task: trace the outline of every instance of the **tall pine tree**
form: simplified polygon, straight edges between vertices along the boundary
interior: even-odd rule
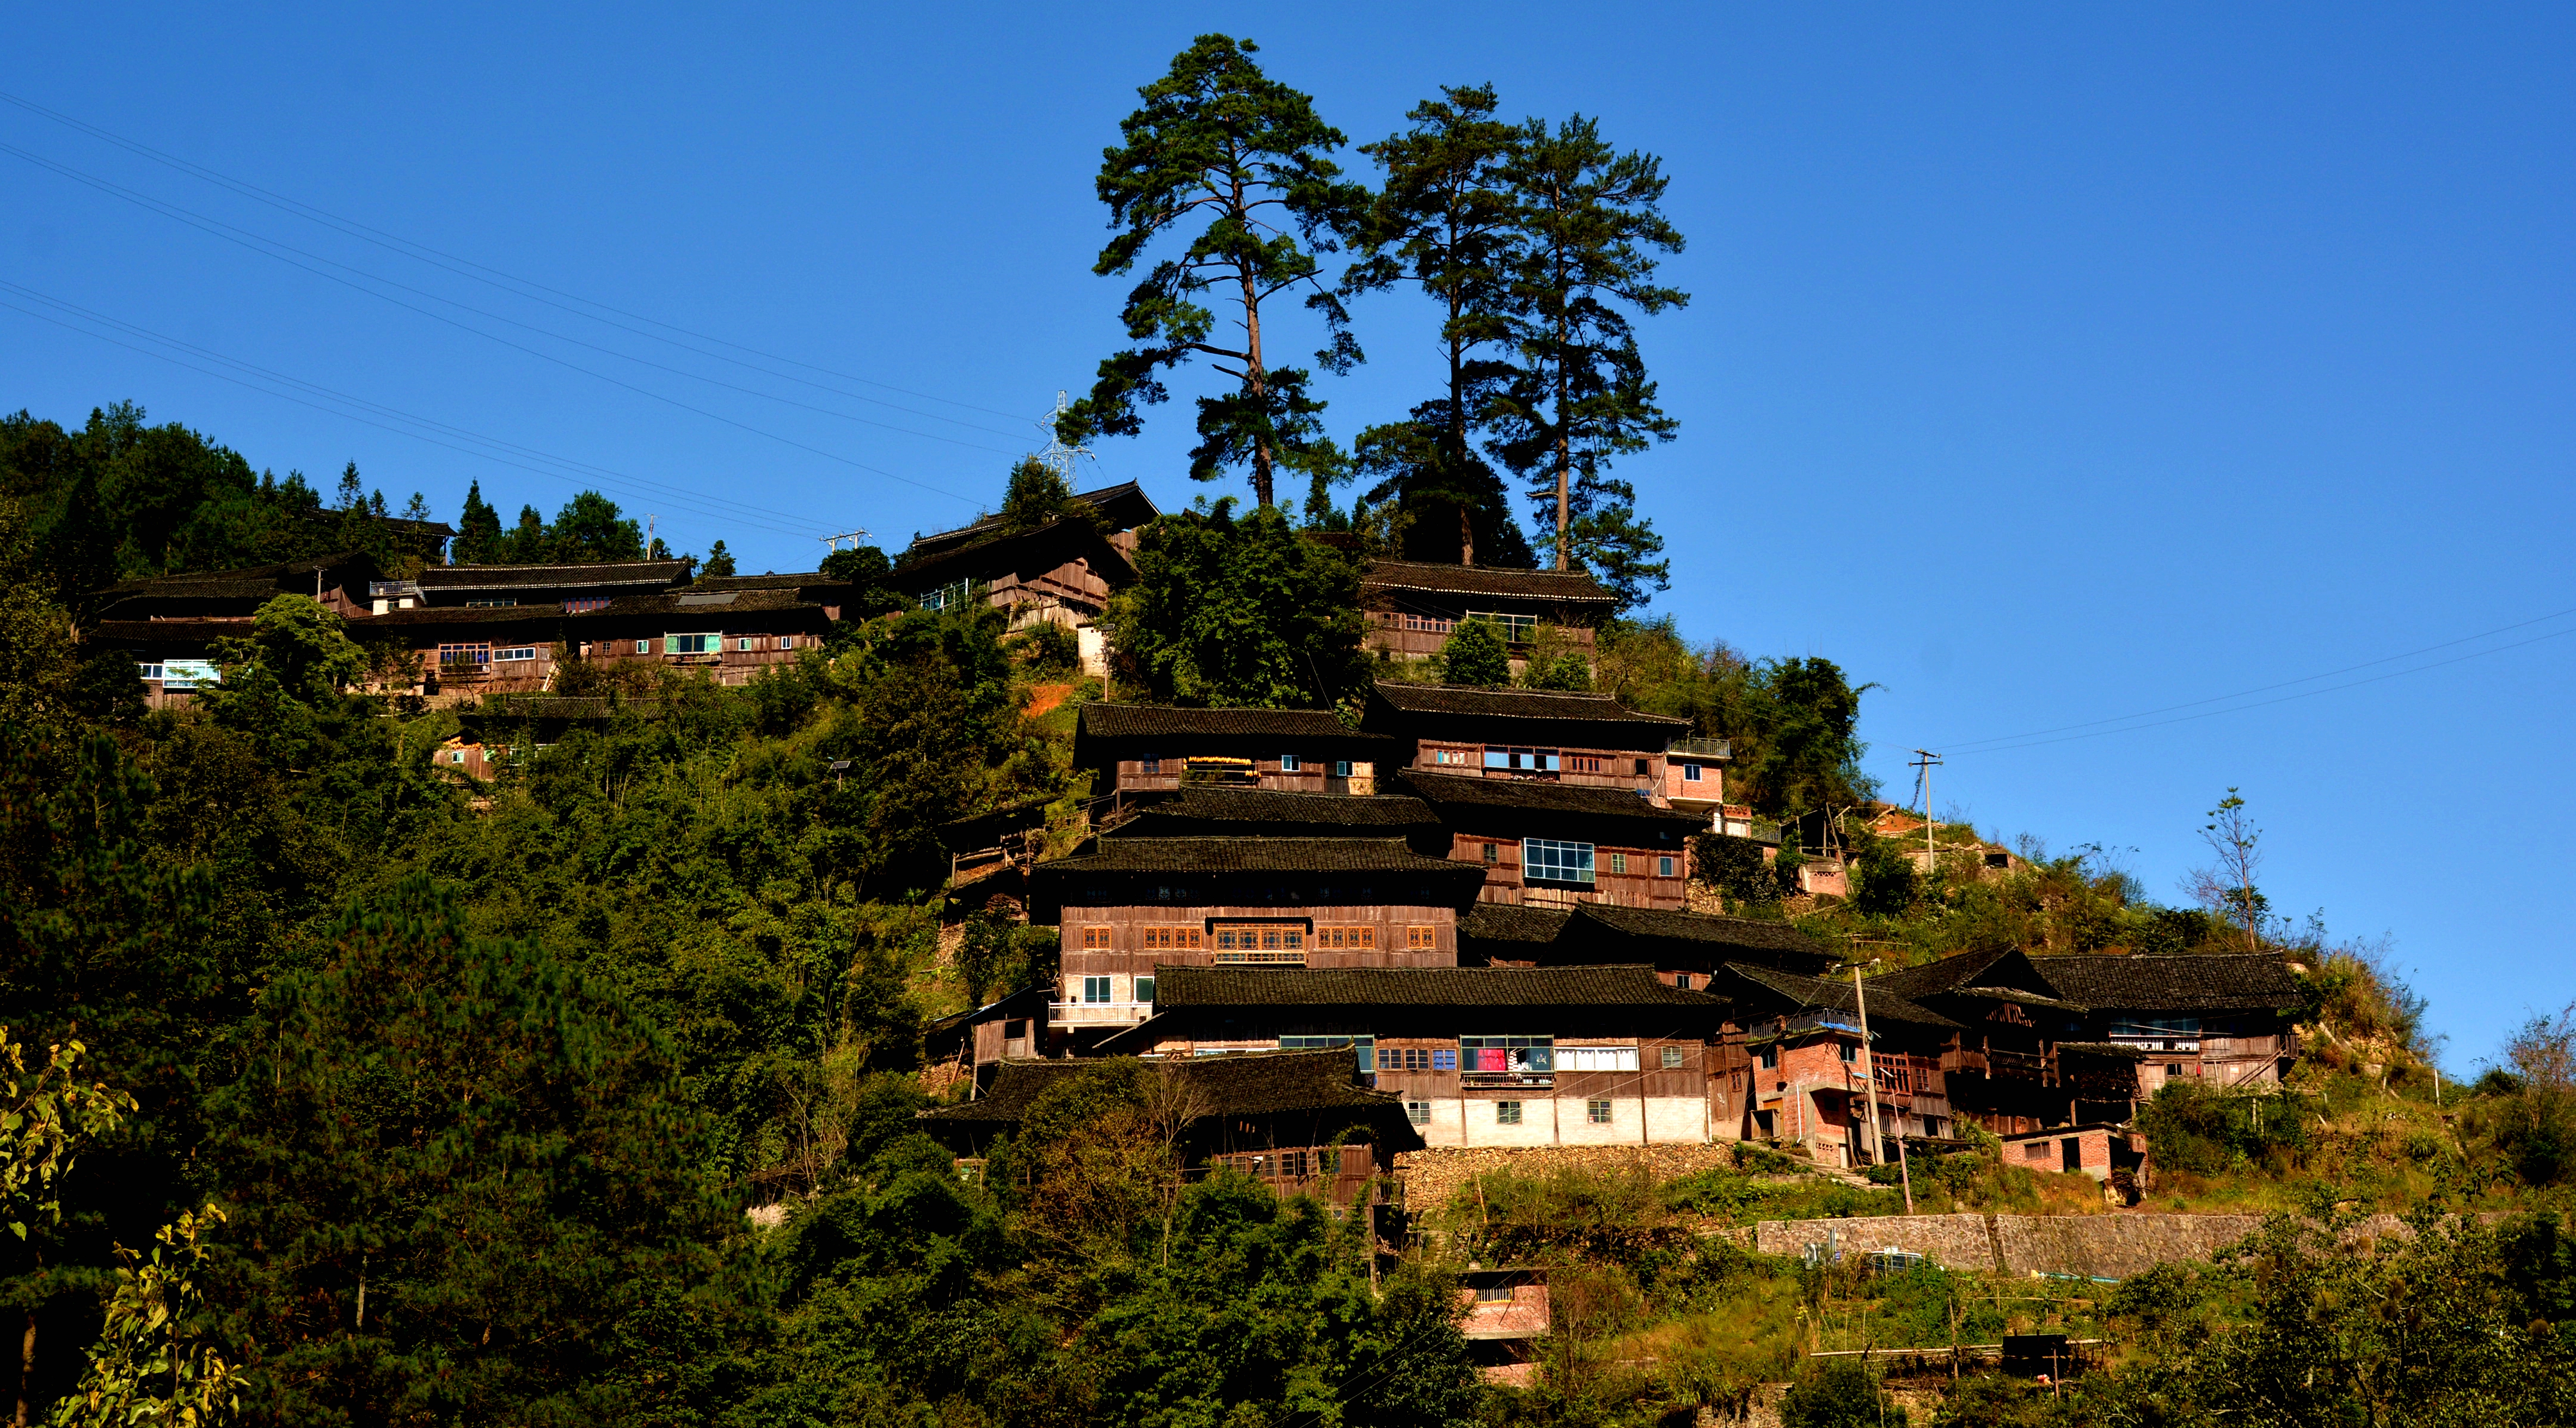
[[[451,562],[461,565],[495,564],[503,554],[501,525],[497,511],[482,499],[477,481],[470,483],[459,522],[458,534],[451,545]]]
[[[1345,276],[1344,290],[1355,293],[1411,281],[1441,306],[1447,381],[1442,395],[1415,407],[1408,420],[1371,427],[1357,438],[1354,451],[1361,470],[1380,479],[1366,499],[1398,502],[1407,524],[1402,549],[1413,557],[1527,567],[1532,561],[1501,481],[1474,446],[1491,400],[1513,369],[1485,353],[1513,335],[1507,309],[1521,237],[1515,203],[1503,177],[1519,137],[1516,127],[1495,119],[1497,95],[1490,86],[1450,87],[1408,111],[1409,129],[1362,148],[1387,174],[1361,237],[1365,255]]]
[[[1332,253],[1357,230],[1368,199],[1364,187],[1344,181],[1329,154],[1347,140],[1318,117],[1309,96],[1269,79],[1255,62],[1256,44],[1210,33],[1175,58],[1166,76],[1138,90],[1144,105],[1120,123],[1125,144],[1107,149],[1096,187],[1117,231],[1094,265],[1100,276],[1129,273],[1155,239],[1188,225],[1196,230],[1181,254],[1156,263],[1130,293],[1122,313],[1133,346],[1102,361],[1094,388],[1059,420],[1059,434],[1070,443],[1095,434],[1133,434],[1142,427],[1138,407],[1169,399],[1160,373],[1202,355],[1239,385],[1231,392],[1197,398],[1199,445],[1191,452],[1192,477],[1211,481],[1227,468],[1248,468],[1257,505],[1275,505],[1275,472],[1282,467],[1308,474],[1319,497],[1344,460],[1320,427],[1321,402],[1308,394],[1306,369],[1274,364],[1265,345],[1264,304],[1290,289],[1307,288],[1305,305],[1324,316],[1331,339],[1316,361],[1337,374],[1361,358],[1339,297],[1321,282],[1318,255]],[[1239,347],[1217,341],[1218,318],[1203,299],[1213,291],[1238,312]]]
[[[1633,487],[1606,474],[1611,461],[1672,437],[1678,424],[1659,408],[1626,310],[1648,315],[1687,304],[1688,294],[1653,283],[1658,252],[1679,252],[1685,240],[1658,208],[1668,182],[1655,155],[1615,152],[1599,135],[1597,121],[1578,115],[1550,129],[1541,120],[1528,120],[1508,169],[1525,233],[1512,302],[1518,371],[1493,406],[1501,434],[1492,452],[1524,480],[1540,521],[1555,530],[1555,569],[1587,567],[1631,607],[1645,598],[1645,585],[1666,586],[1668,562],[1655,560],[1663,542],[1635,512]]]

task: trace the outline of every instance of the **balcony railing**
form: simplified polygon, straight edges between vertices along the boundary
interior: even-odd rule
[[[1149,1002],[1073,1002],[1069,1003],[1050,1003],[1050,1023],[1058,1025],[1120,1025],[1138,1023],[1152,1015],[1153,1004]]]
[[[1306,961],[1306,952],[1302,950],[1233,950],[1214,952],[1212,961],[1221,965],[1285,965],[1304,966]]]
[[[1731,741],[1726,739],[1683,739],[1670,741],[1667,747],[1668,755],[1717,759],[1725,759],[1731,756]]]
[[[1554,1073],[1550,1071],[1462,1071],[1459,1076],[1462,1088],[1548,1088],[1554,1086]]]

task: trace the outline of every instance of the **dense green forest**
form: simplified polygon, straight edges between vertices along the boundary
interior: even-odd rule
[[[1826,658],[1752,658],[1647,615],[1662,546],[1613,463],[1669,436],[1632,324],[1688,300],[1654,281],[1655,256],[1678,250],[1653,156],[1615,149],[1589,118],[1507,121],[1491,89],[1448,88],[1374,144],[1375,191],[1329,157],[1347,142],[1238,41],[1206,36],[1143,92],[1097,179],[1114,228],[1096,270],[1137,279],[1121,310],[1130,337],[1059,432],[1071,442],[1131,432],[1193,363],[1226,377],[1198,399],[1193,475],[1247,474],[1255,501],[1213,500],[1153,522],[1107,620],[1120,656],[1104,691],[1050,626],[1012,636],[993,610],[922,612],[887,587],[884,551],[839,551],[827,567],[862,591],[826,645],[740,689],[678,674],[566,674],[612,712],[500,766],[486,787],[431,762],[470,711],[339,691],[372,657],[362,632],[298,595],[265,606],[191,709],[146,713],[132,662],[81,635],[112,581],[352,550],[416,561],[425,495],[397,511],[349,465],[331,495],[123,402],[74,429],[24,413],[0,422],[0,849],[0,1299],[20,1421],[297,1424],[1649,1424],[1742,1410],[1763,1383],[1794,1379],[1785,1422],[1895,1422],[1871,1372],[1805,1350],[2048,1325],[2093,1326],[2125,1346],[2116,1366],[2062,1394],[1972,1376],[1932,1410],[1952,1423],[2550,1423],[2576,1414],[2576,1249],[2559,1232],[2576,1163],[2576,1031],[2536,1022],[2483,1081],[2440,1098],[2413,999],[2369,951],[2272,918],[2250,883],[2203,906],[2164,907],[2094,850],[1917,867],[1867,825],[1859,685]],[[1093,697],[1349,710],[1374,677],[1596,689],[1733,743],[1729,793],[1767,820],[1822,819],[1853,859],[1853,897],[1824,904],[1797,893],[1798,839],[1768,862],[1742,840],[1707,840],[1709,894],[1891,964],[1982,948],[2189,950],[2260,944],[2300,957],[2326,1040],[2298,1085],[2299,1116],[2168,1092],[2147,1117],[2176,1205],[2280,1212],[2237,1258],[2106,1287],[2006,1287],[1934,1269],[1869,1280],[1749,1254],[1723,1233],[1761,1216],[1891,1214],[1900,1191],[1832,1182],[1765,1151],[1681,1179],[1495,1172],[1417,1213],[1430,1234],[1385,1262],[1335,1208],[1176,1164],[1126,1063],[1108,1062],[1048,1098],[975,1180],[915,1128],[925,1021],[1051,974],[1052,938],[981,920],[943,953],[944,821],[1035,805],[1068,832],[1087,790],[1068,761],[1072,710]],[[1385,668],[1360,648],[1358,561],[1375,554],[1588,568],[1624,599],[1592,662],[1544,647],[1515,676],[1492,629],[1469,622],[1431,670]],[[1208,334],[1290,299],[1325,322],[1324,373],[1363,359],[1353,315],[1400,287],[1437,311],[1447,379],[1401,417],[1334,444],[1311,370]],[[1469,1258],[1551,1266],[1559,1315],[1534,1387],[1483,1386],[1459,1330],[1453,1276]],[[663,555],[599,492],[506,523],[478,484],[464,492],[455,559],[581,562]],[[2067,1209],[2065,1188],[1972,1151],[1915,1168],[1929,1208]],[[1047,467],[1023,462],[994,492],[1006,529],[1080,510]],[[2413,1213],[2413,1232],[2354,1248],[2331,1237],[2370,1209]],[[1267,240],[1221,194],[1284,215]]]

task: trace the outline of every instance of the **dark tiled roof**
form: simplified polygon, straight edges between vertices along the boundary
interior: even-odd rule
[[[1507,1007],[1558,1006],[1688,1008],[1719,1012],[1723,1003],[1703,992],[1682,990],[1660,981],[1650,966],[1598,966],[1527,968],[1441,968],[1371,967],[1286,970],[1165,966],[1157,968],[1156,1003],[1158,1015],[1199,1006],[1358,1007]]]
[[[1362,593],[1382,590],[1542,599],[1555,602],[1614,605],[1617,598],[1584,572],[1558,572],[1378,559],[1369,562],[1362,573]]]
[[[1577,785],[1543,780],[1481,777],[1406,770],[1399,777],[1422,799],[1442,809],[1511,809],[1565,815],[1638,819],[1696,829],[1707,826],[1705,816],[1658,806],[1628,789]]]
[[[691,592],[717,592],[760,589],[765,590],[787,590],[834,587],[847,587],[849,582],[824,575],[818,571],[800,573],[697,577],[686,589]]]
[[[1024,532],[1001,534],[957,544],[915,548],[906,552],[889,577],[899,590],[928,590],[957,578],[1001,571],[1051,568],[1077,557],[1088,560],[1096,572],[1115,583],[1129,579],[1133,570],[1125,554],[1089,523],[1062,516]]]
[[[1196,873],[1392,872],[1428,874],[1480,882],[1484,874],[1479,866],[1417,855],[1402,840],[1371,838],[1254,838],[1186,837],[1100,839],[1091,854],[1040,864],[1036,872],[1062,878],[1101,873],[1179,874]]]
[[[1568,722],[1627,723],[1673,730],[1688,729],[1690,720],[1634,712],[1607,695],[1408,684],[1380,681],[1374,685],[1375,696],[1401,713]]]
[[[2008,950],[1964,953],[1913,966],[1891,970],[1872,978],[1872,986],[1884,986],[1894,993],[1915,999],[1938,995],[1983,978],[1990,968],[2018,954]]]
[[[418,582],[423,590],[452,592],[534,588],[566,588],[611,585],[674,585],[687,577],[688,564],[674,560],[621,563],[546,565],[430,566],[423,570]]]
[[[1151,805],[1104,836],[1119,837],[1191,836],[1223,831],[1240,836],[1311,836],[1319,829],[1429,830],[1440,826],[1438,817],[1420,800],[1396,795],[1364,796],[1185,785],[1175,798]]]
[[[1188,1089],[1201,1118],[1347,1108],[1401,1112],[1401,1098],[1359,1085],[1353,1053],[1346,1048],[1308,1051],[1274,1051],[1145,1063],[1149,1074],[1178,1077]],[[924,1119],[953,1122],[1018,1122],[1042,1095],[1102,1065],[1098,1060],[1057,1060],[1002,1062],[990,1093],[963,1104],[925,1112]]]
[[[606,697],[566,696],[534,694],[497,693],[482,696],[474,713],[489,718],[547,720],[606,720],[614,714],[616,708]]]
[[[1633,937],[1657,938],[1774,953],[1786,953],[1822,959],[1827,955],[1816,941],[1786,923],[1689,912],[1586,903],[1580,906],[1575,915]]]
[[[98,592],[102,597],[168,599],[266,598],[281,593],[309,593],[314,572],[353,565],[374,570],[373,558],[357,552],[336,552],[273,564],[211,572],[183,573],[132,579],[111,584]]]
[[[1796,1007],[1854,1013],[1858,1000],[1848,979],[1810,977],[1740,964],[1729,964],[1726,970],[1788,999]],[[1867,998],[1867,1014],[1872,1021],[1905,1023],[1955,1030],[1960,1024],[1892,992],[1882,992],[1873,988]]]
[[[2193,1012],[2290,1008],[2303,1002],[2303,993],[2281,958],[2273,953],[2183,956],[2053,956],[2032,959],[2032,965],[2067,999],[2097,1010]]]
[[[1079,706],[1078,731],[1083,737],[1109,739],[1196,737],[1261,737],[1285,740],[1310,739],[1349,739],[1361,737],[1330,711],[1233,708],[1189,708],[1097,702]]]
[[[246,636],[250,630],[250,616],[149,620],[100,620],[91,631],[91,639],[118,645],[200,644],[221,638]]]
[[[722,620],[730,615],[806,608],[820,611],[820,605],[805,599],[797,588],[765,588],[700,592],[690,586],[665,592],[618,596],[604,609],[570,617],[577,620],[604,617],[664,614],[683,619]]]
[[[1572,914],[1564,910],[1479,901],[1458,923],[1458,934],[1462,940],[1540,944],[1552,943],[1563,931]]]
[[[1134,528],[1154,518],[1159,512],[1137,484],[1130,482],[1077,494],[1076,498],[1094,506],[1118,529]],[[1003,519],[996,514],[966,526],[915,538],[903,553],[907,559],[923,558],[998,534]]]

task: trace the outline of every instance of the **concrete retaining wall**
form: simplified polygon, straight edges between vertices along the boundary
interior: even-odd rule
[[[2262,1224],[2259,1216],[2122,1213],[2055,1217],[1963,1214],[1801,1221],[1763,1221],[1755,1228],[1754,1247],[1764,1254],[1798,1255],[1808,1246],[1835,1243],[1847,1253],[1893,1248],[1927,1255],[1946,1267],[2020,1275],[2035,1272],[2125,1279],[2165,1262],[2207,1258],[2217,1250],[2255,1233]]]

